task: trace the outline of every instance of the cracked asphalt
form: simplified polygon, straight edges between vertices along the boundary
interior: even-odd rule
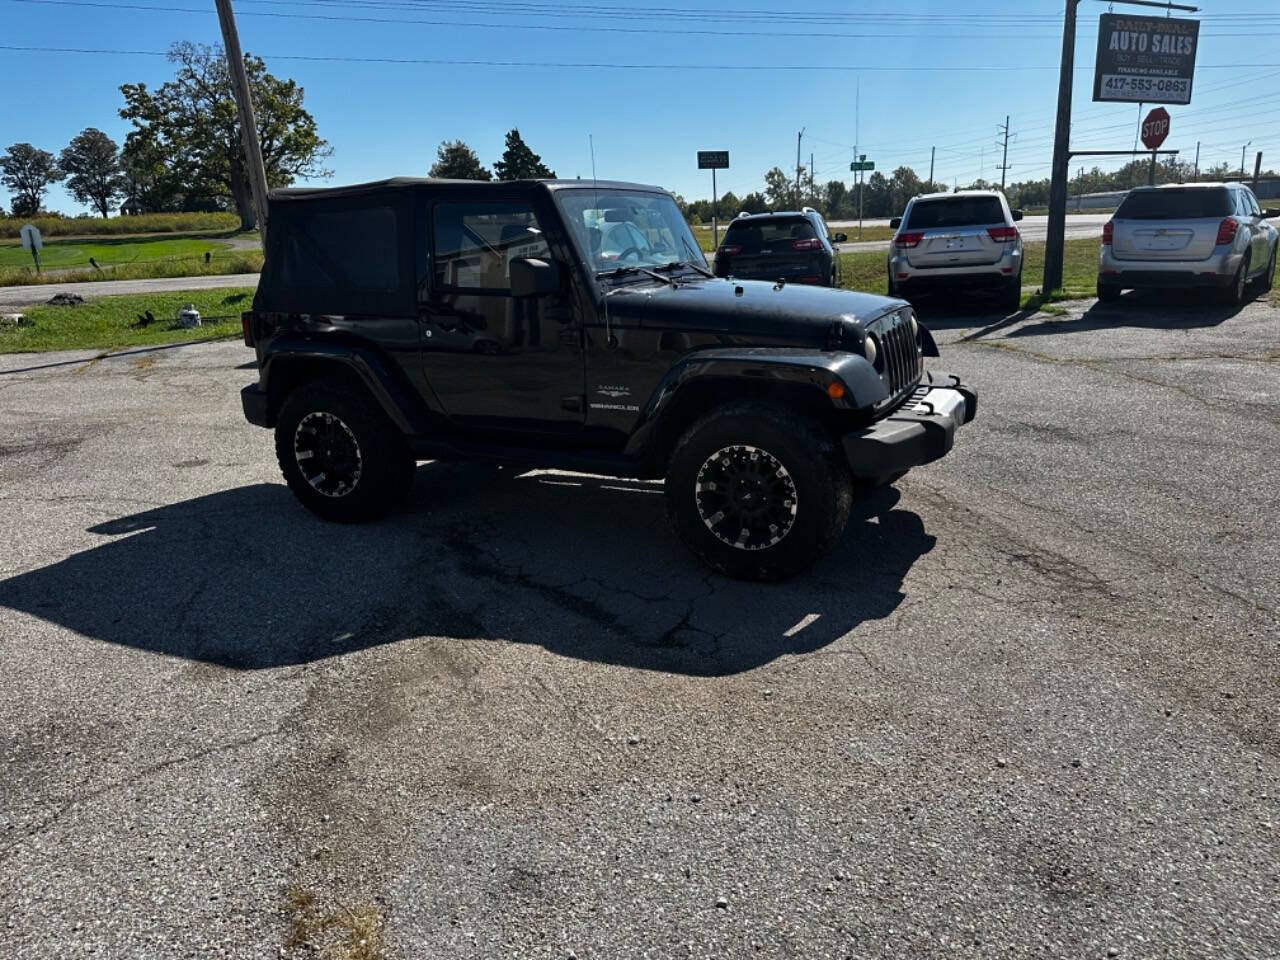
[[[1280,467],[1280,311],[1258,302],[1236,313],[1194,300],[1127,297],[1114,306],[1068,303],[1066,316],[926,315],[943,347],[943,363],[980,389],[981,413],[949,457],[858,503],[846,537],[814,571],[785,585],[761,587],[711,577],[680,546],[665,524],[660,485],[572,475],[421,464],[411,510],[372,527],[330,527],[302,512],[279,479],[268,434],[242,422],[236,392],[253,377],[246,349],[232,342],[124,354],[0,356],[0,958],[277,957],[287,954],[286,891],[307,890],[329,907],[372,905],[385,917],[388,957],[1280,957]]]

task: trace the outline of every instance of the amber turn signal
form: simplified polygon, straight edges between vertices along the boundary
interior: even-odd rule
[[[829,384],[827,388],[828,395],[833,399],[840,399],[844,396],[846,391],[844,385],[837,381]]]

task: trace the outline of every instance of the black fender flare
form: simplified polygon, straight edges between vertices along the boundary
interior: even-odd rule
[[[661,433],[664,420],[693,385],[714,381],[729,384],[737,382],[748,387],[748,391],[763,386],[782,386],[808,391],[836,411],[853,411],[871,407],[889,395],[875,368],[863,357],[852,353],[769,348],[717,348],[690,353],[673,365],[654,390],[643,407],[624,452],[630,456],[644,456]],[[837,383],[844,389],[841,397],[833,397],[828,389]]]
[[[931,331],[922,323],[917,320],[917,324],[920,334],[921,344],[923,356],[928,357],[940,357],[940,353]]]
[[[428,433],[430,416],[421,399],[417,397],[401,372],[374,347],[358,342],[317,341],[301,336],[284,335],[275,337],[266,349],[260,363],[260,388],[268,397],[268,419],[273,425],[285,392],[277,385],[292,382],[289,372],[301,365],[314,369],[318,365],[330,365],[357,379],[400,431],[412,435]]]

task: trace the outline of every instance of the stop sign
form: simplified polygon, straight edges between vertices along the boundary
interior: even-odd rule
[[[1149,112],[1141,125],[1141,140],[1147,148],[1154,151],[1162,145],[1168,135],[1170,126],[1170,117],[1167,111],[1162,107],[1157,107]]]

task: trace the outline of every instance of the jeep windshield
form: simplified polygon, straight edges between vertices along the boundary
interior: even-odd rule
[[[638,191],[584,189],[557,191],[555,195],[577,244],[598,275],[648,276],[648,270],[655,268],[670,269],[673,265],[686,264],[705,275],[708,271],[706,261],[689,227],[670,195]]]

